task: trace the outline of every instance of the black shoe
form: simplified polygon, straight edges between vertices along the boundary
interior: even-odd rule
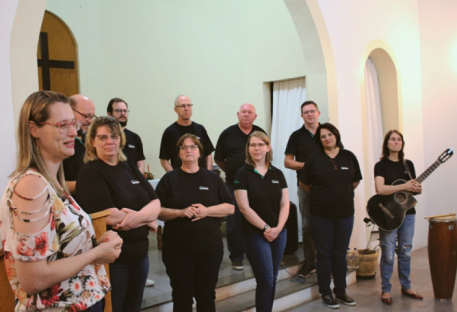
[[[324,297],[321,298],[327,307],[335,309],[338,309],[340,306],[337,302],[333,297],[332,295],[328,295]]]
[[[305,263],[299,271],[298,274],[299,277],[303,277],[304,278],[308,277],[312,274],[316,272],[315,266],[307,263]]]
[[[240,260],[236,260],[232,261],[232,269],[237,270],[243,270],[244,268],[243,262]]]
[[[351,306],[355,306],[356,304],[355,300],[349,296],[345,293],[339,295],[335,295],[335,299],[341,302],[346,305]]]

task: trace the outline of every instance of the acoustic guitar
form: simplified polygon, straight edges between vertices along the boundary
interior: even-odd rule
[[[412,193],[408,191],[401,191],[388,195],[376,195],[370,198],[367,204],[367,212],[371,220],[380,228],[386,231],[391,231],[400,227],[404,220],[407,210],[415,206],[417,202]],[[443,163],[447,161],[453,154],[453,149],[448,149],[442,153],[435,162],[416,179],[417,182],[421,183]],[[406,183],[408,181],[400,179],[393,182],[392,185],[397,185]]]

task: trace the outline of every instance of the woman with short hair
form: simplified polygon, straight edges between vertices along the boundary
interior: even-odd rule
[[[221,178],[215,173],[198,165],[199,158],[204,157],[203,147],[199,140],[194,134],[186,133],[178,140],[176,149],[180,160],[181,166],[165,174],[157,185],[156,191],[162,205],[159,219],[165,221],[163,240],[162,256],[172,288],[173,306],[173,311],[178,312],[192,311],[193,298],[195,297],[198,311],[208,312],[215,311],[215,289],[218,279],[219,270],[223,255],[222,235],[220,230],[221,218],[234,213],[234,207],[230,193]]]
[[[112,301],[113,311],[140,311],[145,284],[149,268],[148,250],[149,244],[148,238],[149,228],[155,226],[155,221],[160,211],[160,203],[152,187],[141,172],[132,164],[127,162],[122,150],[125,143],[125,136],[118,121],[112,117],[97,117],[88,129],[86,140],[86,153],[84,159],[86,164],[81,170],[77,178],[76,191],[84,210],[92,213],[107,210],[111,213],[106,219],[107,227],[117,232],[124,241],[123,249],[119,257],[110,267],[110,274],[112,286]]]
[[[234,182],[235,196],[243,218],[242,229],[245,241],[246,253],[254,273],[257,282],[256,293],[256,311],[272,311],[278,273],[287,240],[287,231],[285,227],[289,212],[289,200],[287,184],[283,172],[271,165],[272,157],[272,150],[269,138],[264,132],[254,131],[248,138],[246,146],[246,164],[238,170]]]

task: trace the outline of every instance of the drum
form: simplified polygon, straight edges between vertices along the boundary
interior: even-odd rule
[[[457,269],[457,218],[454,216],[443,217],[431,218],[429,221],[428,248],[429,262],[435,298],[443,301],[452,299],[454,288]]]

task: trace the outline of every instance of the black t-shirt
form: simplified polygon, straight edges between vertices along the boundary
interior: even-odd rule
[[[320,150],[310,156],[303,169],[300,176],[300,181],[305,184],[311,185],[310,204],[310,212],[312,215],[331,219],[336,219],[348,217],[354,215],[354,192],[353,183],[362,180],[360,168],[356,156],[351,152],[341,148],[339,152],[333,160],[323,151]]]
[[[63,160],[63,165],[65,177],[65,181],[76,181],[79,172],[81,168],[85,165],[83,160],[85,153],[85,148],[84,141],[82,141],[76,136],[74,145],[75,153],[71,156]]]
[[[266,133],[263,129],[257,126],[253,125],[252,130],[249,134],[246,134],[240,129],[238,124],[229,127],[222,132],[217,143],[214,159],[218,161],[225,161],[225,167],[226,181],[232,185],[237,171],[245,164],[246,154],[246,148],[247,140],[250,134],[255,131],[260,131]]]
[[[269,226],[274,227],[278,225],[280,209],[280,205],[282,197],[282,190],[288,187],[283,172],[272,165],[263,177],[253,166],[245,164],[237,173],[234,182],[234,190],[246,190],[250,207],[257,213],[262,220],[266,222]],[[242,230],[245,235],[257,233],[261,233],[264,231],[254,226],[243,216]]]
[[[137,162],[143,160],[145,160],[145,158],[143,150],[143,145],[140,136],[126,128],[125,127],[124,132],[126,139],[126,143],[123,149],[123,154],[127,157],[127,161],[132,164],[138,169]]]
[[[308,130],[307,130],[303,124],[302,128],[301,128],[293,132],[290,137],[286,147],[285,154],[294,155],[296,161],[301,162],[306,162],[308,157],[319,149],[314,138],[314,135]],[[297,174],[297,186],[301,170],[300,170],[296,170]]]
[[[157,195],[161,202],[161,206],[170,209],[184,209],[193,204],[201,204],[207,207],[218,205],[224,203],[233,204],[233,200],[227,188],[220,177],[215,173],[205,168],[200,168],[198,172],[194,173],[188,173],[179,168],[177,168],[165,174],[161,179],[156,188]],[[165,222],[163,238],[163,246],[164,250],[173,246],[179,246],[179,251],[182,252],[196,248],[202,251],[222,248],[222,238],[220,230],[220,218],[212,217],[206,217],[194,222],[188,218],[178,218]]]
[[[201,125],[195,122],[188,126],[183,126],[175,122],[166,129],[163,134],[160,149],[159,159],[170,160],[171,165],[173,169],[175,169],[181,166],[177,150],[177,143],[181,136],[187,133],[195,135],[200,141],[204,149],[204,154],[199,159],[199,166],[203,168],[207,168],[206,156],[210,155],[214,151],[214,147],[209,137],[205,128]]]
[[[100,212],[109,208],[128,208],[137,211],[139,211],[151,201],[157,199],[156,193],[150,184],[139,171],[137,167],[127,162],[119,162],[116,166],[111,166],[99,159],[87,163],[81,170],[78,176],[76,187],[77,194],[80,199],[80,206],[88,213]],[[123,263],[133,263],[143,259],[147,255],[148,247],[148,236],[149,230],[147,226],[142,226],[137,228],[126,231],[118,231],[118,233],[123,240],[122,252],[116,262]]]
[[[384,177],[384,185],[392,185],[393,182],[399,179],[405,180],[407,181],[411,180],[402,161],[395,162],[388,159],[382,159],[375,165],[374,170],[375,177],[379,176]],[[413,179],[415,179],[416,175],[414,165],[410,160],[406,160]],[[416,212],[415,208],[413,207],[406,212],[406,214],[415,214]]]

